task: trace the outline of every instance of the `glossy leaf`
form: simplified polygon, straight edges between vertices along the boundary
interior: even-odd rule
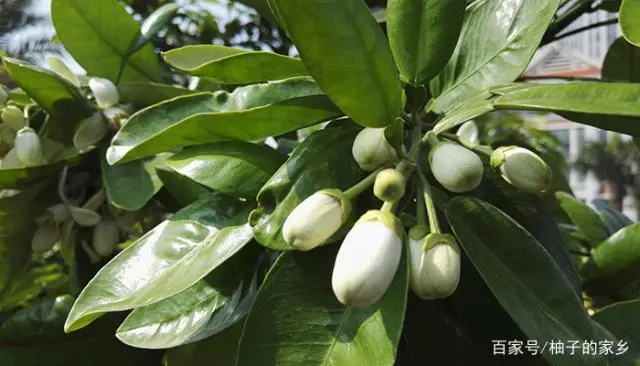
[[[284,24],[285,29],[294,42],[309,73],[337,106],[357,123],[369,127],[383,127],[394,121],[401,112],[403,101],[402,91],[396,67],[385,36],[363,0],[271,0],[270,4]]]
[[[562,192],[556,192],[556,198],[563,209],[568,215],[571,220],[580,230],[586,237],[589,243],[595,247],[597,246],[608,237],[608,232],[606,224],[604,223],[593,209],[577,200],[569,194]]]
[[[455,50],[447,65],[430,84],[431,93],[436,97],[435,108],[437,112],[449,110],[472,96],[495,86],[513,81],[525,70],[537,48],[559,4],[559,0],[543,0],[534,2],[525,0],[486,0],[472,2],[467,8],[462,30]]]
[[[335,118],[341,114],[317,86],[314,82],[306,78],[299,78],[266,84],[252,85],[235,89],[231,94],[222,91],[214,93],[202,93],[172,99],[140,111],[132,116],[115,136],[107,153],[108,164],[122,163],[178,147],[195,145],[227,140],[254,140],[280,134]]]
[[[250,227],[245,224],[247,210],[242,203],[226,201],[216,197],[208,197],[189,206],[164,221],[121,252],[98,272],[80,294],[65,324],[65,331],[69,332],[86,326],[105,312],[125,310],[148,305],[172,296],[193,285],[232,256],[252,239]]]
[[[529,339],[552,339],[595,340],[606,339],[610,336],[600,327],[589,319],[582,306],[581,300],[573,290],[569,282],[554,261],[533,236],[509,217],[489,203],[470,197],[457,197],[449,202],[446,214],[450,224],[461,245],[484,280],[502,306],[519,326]],[[574,355],[580,359],[572,362],[583,364],[607,364],[602,357]],[[542,354],[548,361],[556,364],[560,363],[553,355]]]
[[[189,205],[201,199],[214,193],[192,180],[163,165],[156,167],[156,172],[159,178],[162,182],[163,188],[182,206]],[[222,195],[221,193],[217,193],[217,194]]]
[[[31,239],[37,227],[34,219],[42,210],[49,200],[41,194],[49,187],[51,182],[42,182],[27,188],[22,191],[17,191],[13,194],[3,190],[3,198],[0,198],[0,300],[4,297],[10,282],[14,280],[14,276],[21,272],[28,262],[31,252]]]
[[[640,362],[640,331],[640,319],[636,315],[640,310],[640,299],[637,300],[617,303],[603,308],[594,314],[593,318],[612,332],[620,340],[612,346],[612,350],[620,355],[610,364],[615,366],[632,365],[638,365]]]
[[[209,78],[217,82],[235,84],[246,84],[308,75],[303,63],[298,59],[264,51],[250,51],[215,45],[190,45],[168,51],[162,55],[166,62],[174,68],[191,75]]]
[[[485,168],[485,175],[484,180],[480,187],[476,189],[473,195],[485,201],[490,202],[525,228],[541,245],[551,256],[570,282],[577,296],[581,294],[580,282],[564,239],[557,225],[562,220],[554,214],[553,210],[557,210],[560,214],[564,214],[552,193],[549,197],[528,194],[518,190],[505,181],[500,175],[487,164]],[[562,217],[568,221],[568,217]]]
[[[636,0],[622,0],[620,11],[619,20],[623,35],[630,43],[640,48],[640,24],[637,19],[640,19],[640,3]]]
[[[172,85],[148,82],[131,82],[120,85],[118,88],[121,101],[128,102],[141,107],[146,107],[169,99],[194,93],[194,91],[181,87]]]
[[[337,126],[330,126],[323,130],[313,134],[299,145],[292,153],[287,161],[269,180],[263,187],[257,197],[258,207],[250,215],[249,222],[253,228],[256,240],[261,244],[269,248],[280,251],[294,249],[285,242],[281,232],[284,222],[292,210],[306,198],[321,189],[328,188],[348,189],[352,185],[358,182],[363,174],[351,154],[351,148],[358,130],[357,126],[349,121],[344,121]]]
[[[633,82],[640,82],[640,48],[634,46],[628,43],[625,39],[621,37],[612,44],[607,52],[603,64],[601,73],[603,78],[606,79]]]
[[[557,113],[571,120],[603,129],[629,134],[640,134],[640,85],[627,83],[577,82],[564,84],[530,84],[525,87],[516,89],[497,98],[494,102],[496,109],[549,111]]]
[[[387,4],[387,30],[390,46],[402,77],[415,84],[421,84],[429,81],[445,66],[454,51],[462,25],[467,0],[442,1],[434,0],[390,0]]]
[[[18,189],[38,182],[48,177],[58,174],[64,165],[73,166],[80,160],[78,155],[73,155],[66,159],[54,162],[49,164],[30,167],[11,169],[4,169],[0,170],[0,189],[16,188]]]
[[[59,286],[63,286],[69,280],[62,265],[57,263],[43,265],[37,264],[32,264],[13,276],[7,287],[2,290],[2,295],[0,298],[0,313],[5,313],[18,307],[26,306],[38,296],[42,294],[45,289],[50,289]]]
[[[53,0],[51,4],[51,13],[57,36],[65,47],[85,70],[91,75],[106,78],[115,82],[118,76],[121,59],[126,57],[130,42],[141,31],[138,24],[117,0],[104,0],[96,2],[88,2],[84,0]],[[159,62],[152,45],[148,44],[129,58],[124,68],[120,81],[155,81],[159,79],[160,69]]]
[[[286,159],[283,155],[268,147],[241,141],[226,141],[217,143],[188,148],[168,159],[166,165],[182,175],[210,189],[234,196],[254,199],[260,189]]]
[[[199,340],[220,332],[236,323],[246,315],[256,295],[259,278],[256,268],[261,251],[256,244],[246,247],[194,285],[175,295],[150,305],[135,309],[127,317],[117,330],[116,335],[123,343],[136,347],[157,349],[173,347]]]
[[[235,325],[227,329],[222,332],[197,342],[181,346],[168,349],[165,353],[163,362],[163,366],[210,366],[213,359],[218,365],[235,365],[237,358],[237,349],[242,330],[243,323],[240,322]]]
[[[110,366],[114,364],[129,366],[147,365],[158,364],[159,358],[157,353],[128,347],[117,341],[113,335],[113,328],[110,322],[104,322],[70,335],[64,334],[63,328],[64,320],[69,310],[70,303],[74,300],[65,294],[62,301],[51,298],[35,304],[12,315],[0,328],[0,362],[4,365],[36,366],[49,365],[82,365],[89,364],[97,366]]]
[[[480,97],[472,99],[444,115],[444,117],[438,121],[436,125],[433,129],[434,133],[438,134],[454,128],[462,124],[467,121],[492,111],[493,109],[493,102],[485,96],[480,96]]]
[[[151,41],[154,36],[168,24],[180,8],[180,5],[173,3],[167,3],[155,9],[142,23],[140,31],[132,41],[127,51],[126,58],[138,51]]]
[[[140,209],[162,188],[162,183],[155,169],[159,165],[163,163],[171,154],[163,153],[156,156],[123,164],[112,166],[108,165],[104,157],[104,149],[101,158],[101,165],[102,179],[107,195],[109,202],[113,205],[128,211],[135,211]]]
[[[396,349],[401,335],[407,298],[408,270],[405,254],[393,281],[384,297],[374,306],[363,309],[345,307],[337,301],[331,287],[330,278],[338,246],[326,246],[308,253],[294,252],[282,254],[268,273],[245,323],[238,351],[237,366],[283,365],[390,365],[394,364]]]
[[[8,71],[15,83],[19,85],[38,105],[51,115],[47,131],[49,136],[63,142],[71,142],[72,135],[65,132],[73,129],[79,121],[91,115],[91,110],[86,101],[77,88],[62,78],[52,72],[16,59],[3,58],[3,67]]]

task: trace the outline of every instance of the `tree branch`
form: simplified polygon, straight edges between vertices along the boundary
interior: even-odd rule
[[[593,0],[582,0],[577,3],[571,8],[565,12],[554,21],[544,35],[541,42],[541,46],[545,45],[553,41],[557,34],[564,30],[567,27],[582,15],[590,12],[594,10],[593,6]]]
[[[567,37],[573,35],[592,29],[608,25],[615,24],[619,21],[618,20],[617,18],[613,18],[608,20],[590,24],[591,25],[584,26],[561,34],[552,39],[551,42],[555,42],[556,41]]]

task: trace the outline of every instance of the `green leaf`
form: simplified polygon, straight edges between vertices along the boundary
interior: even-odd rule
[[[148,82],[130,82],[119,86],[118,88],[121,101],[128,102],[140,107],[146,107],[169,99],[190,94],[194,94],[194,91],[181,87],[172,85]]]
[[[341,113],[322,92],[313,81],[307,78],[298,78],[271,83],[254,85],[238,88],[232,94],[222,91],[214,93],[203,93],[175,98],[140,111],[132,116],[115,136],[107,153],[108,164],[122,163],[175,148],[228,140],[255,140],[284,133],[338,117]]]
[[[211,192],[211,191],[192,180],[184,176],[179,174],[174,170],[168,167],[162,165],[155,168],[159,178],[162,182],[163,188],[182,206],[187,206],[205,197],[213,194],[222,195],[222,193]]]
[[[247,207],[239,202],[231,202],[215,197],[208,197],[189,206],[164,221],[121,252],[105,266],[100,271],[81,292],[65,324],[65,331],[69,332],[82,328],[106,312],[125,310],[148,305],[174,295],[196,283],[221,264],[231,257],[252,239],[251,229],[246,223]]]
[[[0,200],[0,299],[5,298],[5,291],[9,291],[10,284],[27,264],[31,253],[31,240],[37,226],[34,220],[50,200],[41,194],[50,186],[50,181],[36,184],[25,189],[14,193],[3,191],[3,196]]]
[[[238,84],[245,84],[290,78],[309,75],[303,64],[299,59],[263,51],[250,51],[215,45],[191,45],[171,50],[163,53],[164,60],[172,67],[188,74],[208,78],[221,83]]]
[[[72,166],[76,164],[80,159],[80,155],[73,155],[65,159],[57,161],[49,164],[30,167],[11,169],[4,169],[0,170],[0,189],[14,188],[18,189],[35,183],[53,175],[58,174],[65,165]]]
[[[485,114],[492,111],[494,109],[492,100],[488,99],[486,95],[482,95],[472,99],[452,110],[441,118],[433,129],[434,133],[438,134],[454,128],[462,124],[467,121]]]
[[[403,95],[396,67],[385,36],[363,0],[327,0],[319,1],[297,0],[271,0],[270,4],[284,24],[285,29],[294,42],[308,71],[337,106],[357,123],[369,127],[383,127],[394,121],[402,111]]]
[[[104,149],[102,150],[101,157],[101,165],[102,179],[107,195],[109,202],[113,205],[128,211],[135,211],[144,207],[162,187],[162,183],[155,169],[158,165],[163,163],[171,154],[165,153],[141,160],[134,161],[124,164],[112,166],[108,165],[105,159]]]
[[[472,2],[467,8],[462,30],[455,50],[447,65],[430,84],[431,93],[436,97],[435,106],[437,112],[447,111],[474,95],[498,85],[513,81],[525,70],[537,48],[558,6],[559,0],[522,1],[518,0],[486,0]]]
[[[126,57],[130,42],[141,31],[138,24],[117,0],[104,0],[97,2],[88,2],[84,0],[53,0],[51,4],[51,13],[57,36],[65,47],[85,70],[91,75],[106,78],[115,82],[118,76],[121,60]],[[160,71],[160,64],[152,45],[148,44],[128,59],[119,82],[136,81],[155,81],[159,79]]]
[[[478,198],[490,202],[525,228],[542,246],[551,256],[570,282],[577,296],[581,294],[580,282],[563,237],[557,225],[560,220],[554,216],[552,210],[556,210],[564,214],[552,193],[550,197],[527,194],[514,188],[501,177],[498,172],[490,168],[487,162],[485,166],[485,179],[483,183],[473,194]]]
[[[600,323],[608,329],[619,339],[619,343],[615,343],[612,348],[615,352],[620,354],[611,364],[615,366],[632,365],[640,365],[640,318],[636,316],[640,310],[640,299],[637,300],[617,303],[603,308],[593,315],[593,319]],[[625,353],[623,348],[619,348],[623,344],[628,347]]]
[[[597,247],[603,241],[608,238],[608,230],[606,225],[600,218],[596,212],[588,206],[578,201],[570,195],[564,192],[556,192],[556,198],[561,207],[568,215],[571,220],[580,230],[586,237],[588,241],[593,247]]]
[[[38,296],[49,286],[63,283],[69,280],[62,265],[55,263],[43,265],[32,263],[30,266],[26,267],[19,273],[13,276],[12,281],[9,282],[7,288],[4,289],[0,298],[0,314],[19,306],[27,306],[34,298]]]
[[[405,252],[395,277],[386,294],[376,305],[365,309],[347,308],[337,301],[331,287],[330,278],[338,246],[325,246],[308,253],[292,252],[282,254],[269,272],[260,290],[245,323],[238,351],[237,366],[283,365],[394,365],[396,349],[401,335],[407,299],[408,269]]]
[[[253,302],[257,291],[258,283],[261,279],[256,268],[261,252],[260,247],[255,244],[246,247],[194,285],[175,295],[150,305],[135,309],[127,317],[117,330],[116,335],[123,343],[136,347],[157,349],[173,347],[203,339],[220,332],[233,325],[245,316]]]
[[[415,84],[420,84],[430,81],[446,64],[454,51],[461,29],[467,0],[440,1],[436,0],[390,0],[387,4],[387,30],[390,46],[402,77]]]
[[[8,71],[14,81],[41,107],[51,115],[46,134],[57,140],[69,143],[74,135],[67,132],[73,130],[78,122],[91,115],[91,109],[88,105],[86,100],[75,86],[52,72],[16,59],[3,58],[3,67]]]
[[[465,251],[484,280],[502,306],[530,339],[598,340],[609,336],[596,323],[592,322],[583,309],[580,299],[573,290],[571,285],[552,258],[531,234],[502,212],[490,204],[471,197],[456,197],[450,201],[446,214],[453,230]],[[607,364],[601,357],[573,355],[569,363],[582,365],[589,364]],[[542,354],[551,364],[562,364],[557,358],[548,354]],[[563,358],[563,364],[567,364],[567,358]]]
[[[165,354],[163,366],[210,366],[213,359],[218,365],[236,365],[238,345],[244,323],[240,322],[235,325],[215,335],[197,342],[181,346],[168,349]]]
[[[151,365],[158,364],[158,353],[128,347],[117,341],[113,335],[114,329],[110,323],[105,321],[71,335],[64,334],[63,329],[64,320],[69,310],[70,303],[74,300],[69,295],[59,297],[58,301],[52,298],[44,300],[14,314],[0,327],[0,362],[4,365],[37,366],[48,365],[82,365],[111,366],[115,364],[126,366]]]
[[[168,159],[165,164],[178,173],[210,189],[234,196],[254,199],[262,187],[273,174],[285,161],[285,157],[275,150],[263,145],[259,145],[241,141],[226,141],[188,148]]]
[[[619,20],[623,35],[630,43],[640,48],[640,22],[637,20],[640,19],[640,3],[636,0],[622,0],[620,11]]]
[[[258,207],[250,214],[249,221],[253,229],[256,240],[261,244],[269,248],[281,251],[294,249],[285,242],[281,232],[284,222],[292,210],[306,198],[321,189],[332,188],[347,189],[359,181],[363,174],[351,154],[351,148],[358,130],[357,126],[349,121],[345,121],[337,126],[330,126],[313,134],[298,146],[287,161],[269,180],[260,191],[257,197]]]
[[[628,43],[625,39],[621,37],[616,40],[610,47],[605,57],[602,68],[602,78],[606,79],[633,82],[640,82],[640,48],[634,46]]]
[[[621,288],[640,278],[640,274],[637,270],[640,263],[640,224],[637,223],[632,225],[624,227],[615,233],[603,242],[593,251],[591,256],[583,268],[581,272],[582,277],[587,281],[598,279],[615,277],[616,288]]]
[[[132,41],[126,55],[126,58],[143,48],[147,44],[149,43],[156,34],[168,24],[180,8],[180,5],[173,3],[167,3],[153,11],[142,23],[140,31]]]
[[[494,105],[497,109],[534,110],[554,112],[574,121],[604,129],[634,135],[640,134],[640,84],[623,83],[577,82],[562,84],[527,84],[522,87],[506,93],[495,100]]]

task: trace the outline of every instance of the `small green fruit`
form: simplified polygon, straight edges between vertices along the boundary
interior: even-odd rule
[[[385,169],[378,173],[376,176],[374,184],[374,195],[379,199],[386,202],[395,202],[401,199],[404,195],[406,182],[404,177],[401,173],[394,169]]]

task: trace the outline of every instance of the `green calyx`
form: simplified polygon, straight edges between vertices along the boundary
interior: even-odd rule
[[[412,227],[411,227],[408,233],[409,238],[416,241],[425,238],[430,231],[428,226],[423,224],[419,224]]]
[[[401,199],[405,193],[406,180],[402,173],[394,169],[385,169],[379,173],[376,177],[374,185],[374,195],[381,200],[385,202],[395,202]]]
[[[460,255],[460,249],[456,241],[454,236],[450,234],[430,233],[425,237],[422,248],[422,251],[425,252],[429,250],[437,245],[441,245],[443,244],[451,246]]]
[[[359,218],[355,225],[361,223],[375,221],[380,222],[388,228],[392,230],[403,240],[405,234],[403,226],[401,220],[396,217],[393,213],[377,210],[369,210]]]
[[[499,169],[504,163],[506,159],[506,157],[505,152],[511,149],[515,148],[515,146],[506,146],[502,147],[497,148],[499,149],[494,150],[490,157],[490,163],[491,167],[495,169]]]
[[[325,189],[318,191],[330,196],[334,198],[340,202],[342,215],[341,219],[343,223],[346,222],[352,210],[352,205],[350,200],[346,196],[342,190],[336,189]]]

